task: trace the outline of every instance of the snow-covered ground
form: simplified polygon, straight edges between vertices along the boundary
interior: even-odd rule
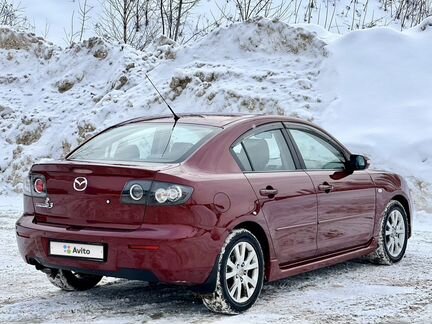
[[[251,323],[428,323],[432,321],[432,275],[431,271],[432,257],[430,250],[432,242],[432,215],[418,212],[414,224],[415,233],[409,243],[406,256],[400,263],[392,266],[378,266],[358,261],[348,262],[265,285],[260,298],[255,306],[244,314],[232,317],[209,313],[198,297],[181,287],[149,286],[143,282],[106,278],[94,289],[84,292],[63,292],[51,285],[43,273],[24,263],[17,251],[14,229],[14,224],[20,213],[21,196],[6,197],[0,198],[0,235],[2,247],[0,251],[0,323],[64,323],[69,322],[116,323]]]

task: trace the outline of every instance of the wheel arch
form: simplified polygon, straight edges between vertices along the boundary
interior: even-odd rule
[[[236,225],[233,229],[245,229],[249,231],[256,237],[260,244],[264,255],[265,269],[265,280],[268,280],[268,277],[270,269],[270,250],[269,241],[265,231],[259,224],[252,221],[246,221]]]
[[[402,195],[397,195],[393,197],[392,200],[398,201],[404,208],[407,214],[409,235],[407,236],[410,237],[411,235],[411,230],[412,226],[411,221],[411,214],[410,205],[407,199]]]

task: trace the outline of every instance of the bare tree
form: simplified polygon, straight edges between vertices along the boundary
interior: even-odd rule
[[[178,42],[179,40],[181,43],[180,36],[181,36],[186,22],[191,9],[198,3],[198,0],[160,0],[159,5],[160,19],[162,27],[162,34]]]
[[[92,7],[87,5],[87,0],[84,0],[84,2],[79,1],[79,18],[80,22],[79,41],[81,42],[83,38],[84,32],[85,32],[87,28],[86,26],[90,18],[90,11],[94,8]]]
[[[221,20],[229,23],[241,21],[246,21],[258,17],[276,18],[282,20],[289,21],[292,15],[296,16],[297,21],[298,11],[301,4],[297,5],[297,0],[280,0],[276,1],[270,0],[228,0],[221,6],[217,6],[219,10]],[[315,0],[308,0],[310,5],[313,5]],[[215,22],[217,21],[213,15]],[[299,0],[300,4],[301,0]]]
[[[432,1],[428,0],[397,0],[390,2],[391,13],[395,12],[394,13],[394,18],[400,21],[402,29],[413,26],[420,23],[425,18],[432,15]],[[387,4],[387,0],[385,3]]]
[[[15,4],[12,0],[0,0],[0,25],[5,25],[13,27],[19,30],[23,30],[34,29],[34,28],[30,23],[27,18],[24,14],[21,7],[19,3]]]
[[[271,9],[272,4],[272,0],[234,0],[236,4],[236,7],[238,11],[241,21],[245,21],[258,16],[262,16],[267,17]]]
[[[139,49],[143,49],[145,47],[160,34],[164,35],[178,42],[183,42],[190,35],[184,35],[183,32],[191,10],[199,0],[105,0],[104,5],[104,11],[100,21],[96,26],[96,31],[98,35],[102,36],[129,44]]]
[[[68,31],[65,27],[64,30],[64,37],[63,39],[65,43],[69,46],[71,46],[75,41],[77,34],[77,33],[74,28],[74,21],[75,11],[72,11],[70,26],[69,30]]]
[[[78,1],[79,6],[78,15],[79,28],[77,31],[75,28],[75,11],[72,11],[69,29],[64,28],[64,36],[63,40],[64,40],[66,44],[70,46],[77,41],[82,42],[84,34],[87,28],[87,24],[90,18],[90,12],[93,7],[87,5],[87,0],[82,1],[84,2]]]
[[[104,7],[103,14],[100,21],[96,26],[96,33],[101,36],[128,44],[140,49],[142,49],[155,38],[160,29],[159,22],[159,15],[157,12],[157,0],[105,0],[103,3]]]

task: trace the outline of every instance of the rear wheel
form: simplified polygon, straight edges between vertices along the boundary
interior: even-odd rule
[[[368,259],[374,263],[388,265],[399,262],[403,257],[406,251],[408,236],[408,218],[404,207],[397,201],[391,201],[386,208],[380,226],[380,230],[378,246],[375,252],[368,256]]]
[[[98,284],[102,278],[102,276],[93,275],[74,272],[66,270],[53,270],[52,273],[47,275],[50,282],[55,286],[63,290],[68,291],[82,291],[87,290],[92,288]]]
[[[244,229],[239,229],[233,231],[228,237],[222,250],[221,258],[219,262],[219,266],[216,289],[214,293],[210,295],[203,296],[203,302],[208,309],[215,312],[229,314],[238,314],[250,308],[257,300],[262,288],[264,277],[264,259],[262,250],[259,242],[252,233]]]

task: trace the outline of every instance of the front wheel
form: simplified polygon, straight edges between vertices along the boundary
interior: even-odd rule
[[[256,238],[250,231],[243,229],[233,230],[226,240],[220,258],[218,272],[216,289],[214,293],[210,295],[203,296],[203,301],[206,307],[210,310],[218,313],[231,314],[237,314],[247,310],[255,303],[258,298],[261,291],[264,279],[264,256],[259,242]]]
[[[368,259],[374,263],[388,265],[399,262],[403,257],[406,250],[408,238],[408,216],[403,206],[397,201],[391,201],[386,208],[380,226],[380,230],[378,246],[375,252],[368,256]]]
[[[55,286],[63,290],[68,291],[82,291],[90,289],[97,285],[102,278],[102,276],[93,275],[80,273],[64,270],[53,270],[53,272],[47,275],[50,282]]]

